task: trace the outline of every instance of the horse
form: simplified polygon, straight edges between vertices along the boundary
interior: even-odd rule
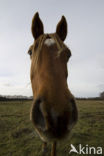
[[[43,23],[39,16],[38,12],[33,16],[31,29],[34,40],[33,44],[30,47],[28,51],[29,54],[31,59],[31,64],[30,75],[31,83],[33,94],[33,103],[31,108],[30,117],[33,123],[35,131],[39,136],[43,142],[42,147],[43,154],[45,155],[47,150],[47,144],[48,142],[52,144],[51,152],[51,156],[56,156],[56,148],[57,142],[67,137],[76,123],[78,119],[78,113],[75,99],[74,97],[68,88],[67,81],[68,74],[67,67],[67,63],[69,59],[71,56],[71,52],[69,48],[64,44],[64,41],[67,35],[67,22],[65,16],[63,16],[57,25],[55,33],[47,34],[44,33],[44,28]]]

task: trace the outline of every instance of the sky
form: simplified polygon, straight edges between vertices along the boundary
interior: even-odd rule
[[[71,50],[72,56],[69,61],[68,66],[68,74],[69,72],[68,80],[68,84],[69,88],[73,94],[77,97],[92,97],[99,96],[100,92],[104,91],[104,0],[43,0],[45,1],[39,0],[0,0],[0,95],[22,95],[31,96],[32,94],[31,86],[30,81],[30,68],[31,62],[29,57],[27,53],[29,47],[33,42],[33,38],[31,32],[31,23],[33,15],[38,11],[41,18],[44,24],[44,28],[46,33],[51,33],[56,31],[56,26],[60,19],[63,14],[66,17],[68,25],[68,34],[65,43]]]

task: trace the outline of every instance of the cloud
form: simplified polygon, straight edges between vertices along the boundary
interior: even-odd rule
[[[13,87],[13,84],[7,83],[3,84],[4,87]]]
[[[0,86],[0,94],[5,95],[25,95],[23,96],[27,95],[25,96],[31,96],[32,95],[32,91],[31,86],[28,86],[27,88],[26,84],[22,85],[16,85],[7,83],[6,85],[6,83],[1,85],[0,83],[1,88]]]

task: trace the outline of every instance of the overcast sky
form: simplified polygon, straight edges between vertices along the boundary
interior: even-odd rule
[[[45,32],[50,33],[55,32],[56,26],[62,15],[65,15],[68,23],[68,34],[65,42],[72,52],[72,56],[69,61],[68,66],[68,70],[69,74],[68,79],[68,84],[70,89],[75,96],[80,97],[88,97],[99,96],[100,92],[104,91],[104,0],[43,0],[0,0],[0,95],[24,95],[31,96],[32,94],[30,82],[30,74],[29,76],[30,68],[30,59],[27,53],[29,46],[33,43],[33,39],[31,33],[31,21],[34,13],[38,11],[42,20],[44,24]]]

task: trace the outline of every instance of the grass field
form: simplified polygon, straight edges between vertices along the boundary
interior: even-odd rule
[[[0,102],[0,156],[40,156],[42,155],[41,148],[42,143],[37,135],[34,131],[34,128],[29,118],[29,113],[32,101],[8,101],[6,102]],[[77,124],[74,128],[71,134],[70,138],[59,143],[57,148],[58,154],[58,156],[77,156],[77,154],[71,153],[73,154],[69,154],[70,148],[70,144],[72,144],[77,148],[80,143],[84,146],[88,145],[89,146],[99,147],[100,146],[104,148],[104,101],[92,100],[77,100],[77,104],[79,113],[79,119]],[[48,151],[47,156],[51,156],[49,154],[50,150],[50,146],[48,146]],[[92,156],[93,154],[89,155]]]

